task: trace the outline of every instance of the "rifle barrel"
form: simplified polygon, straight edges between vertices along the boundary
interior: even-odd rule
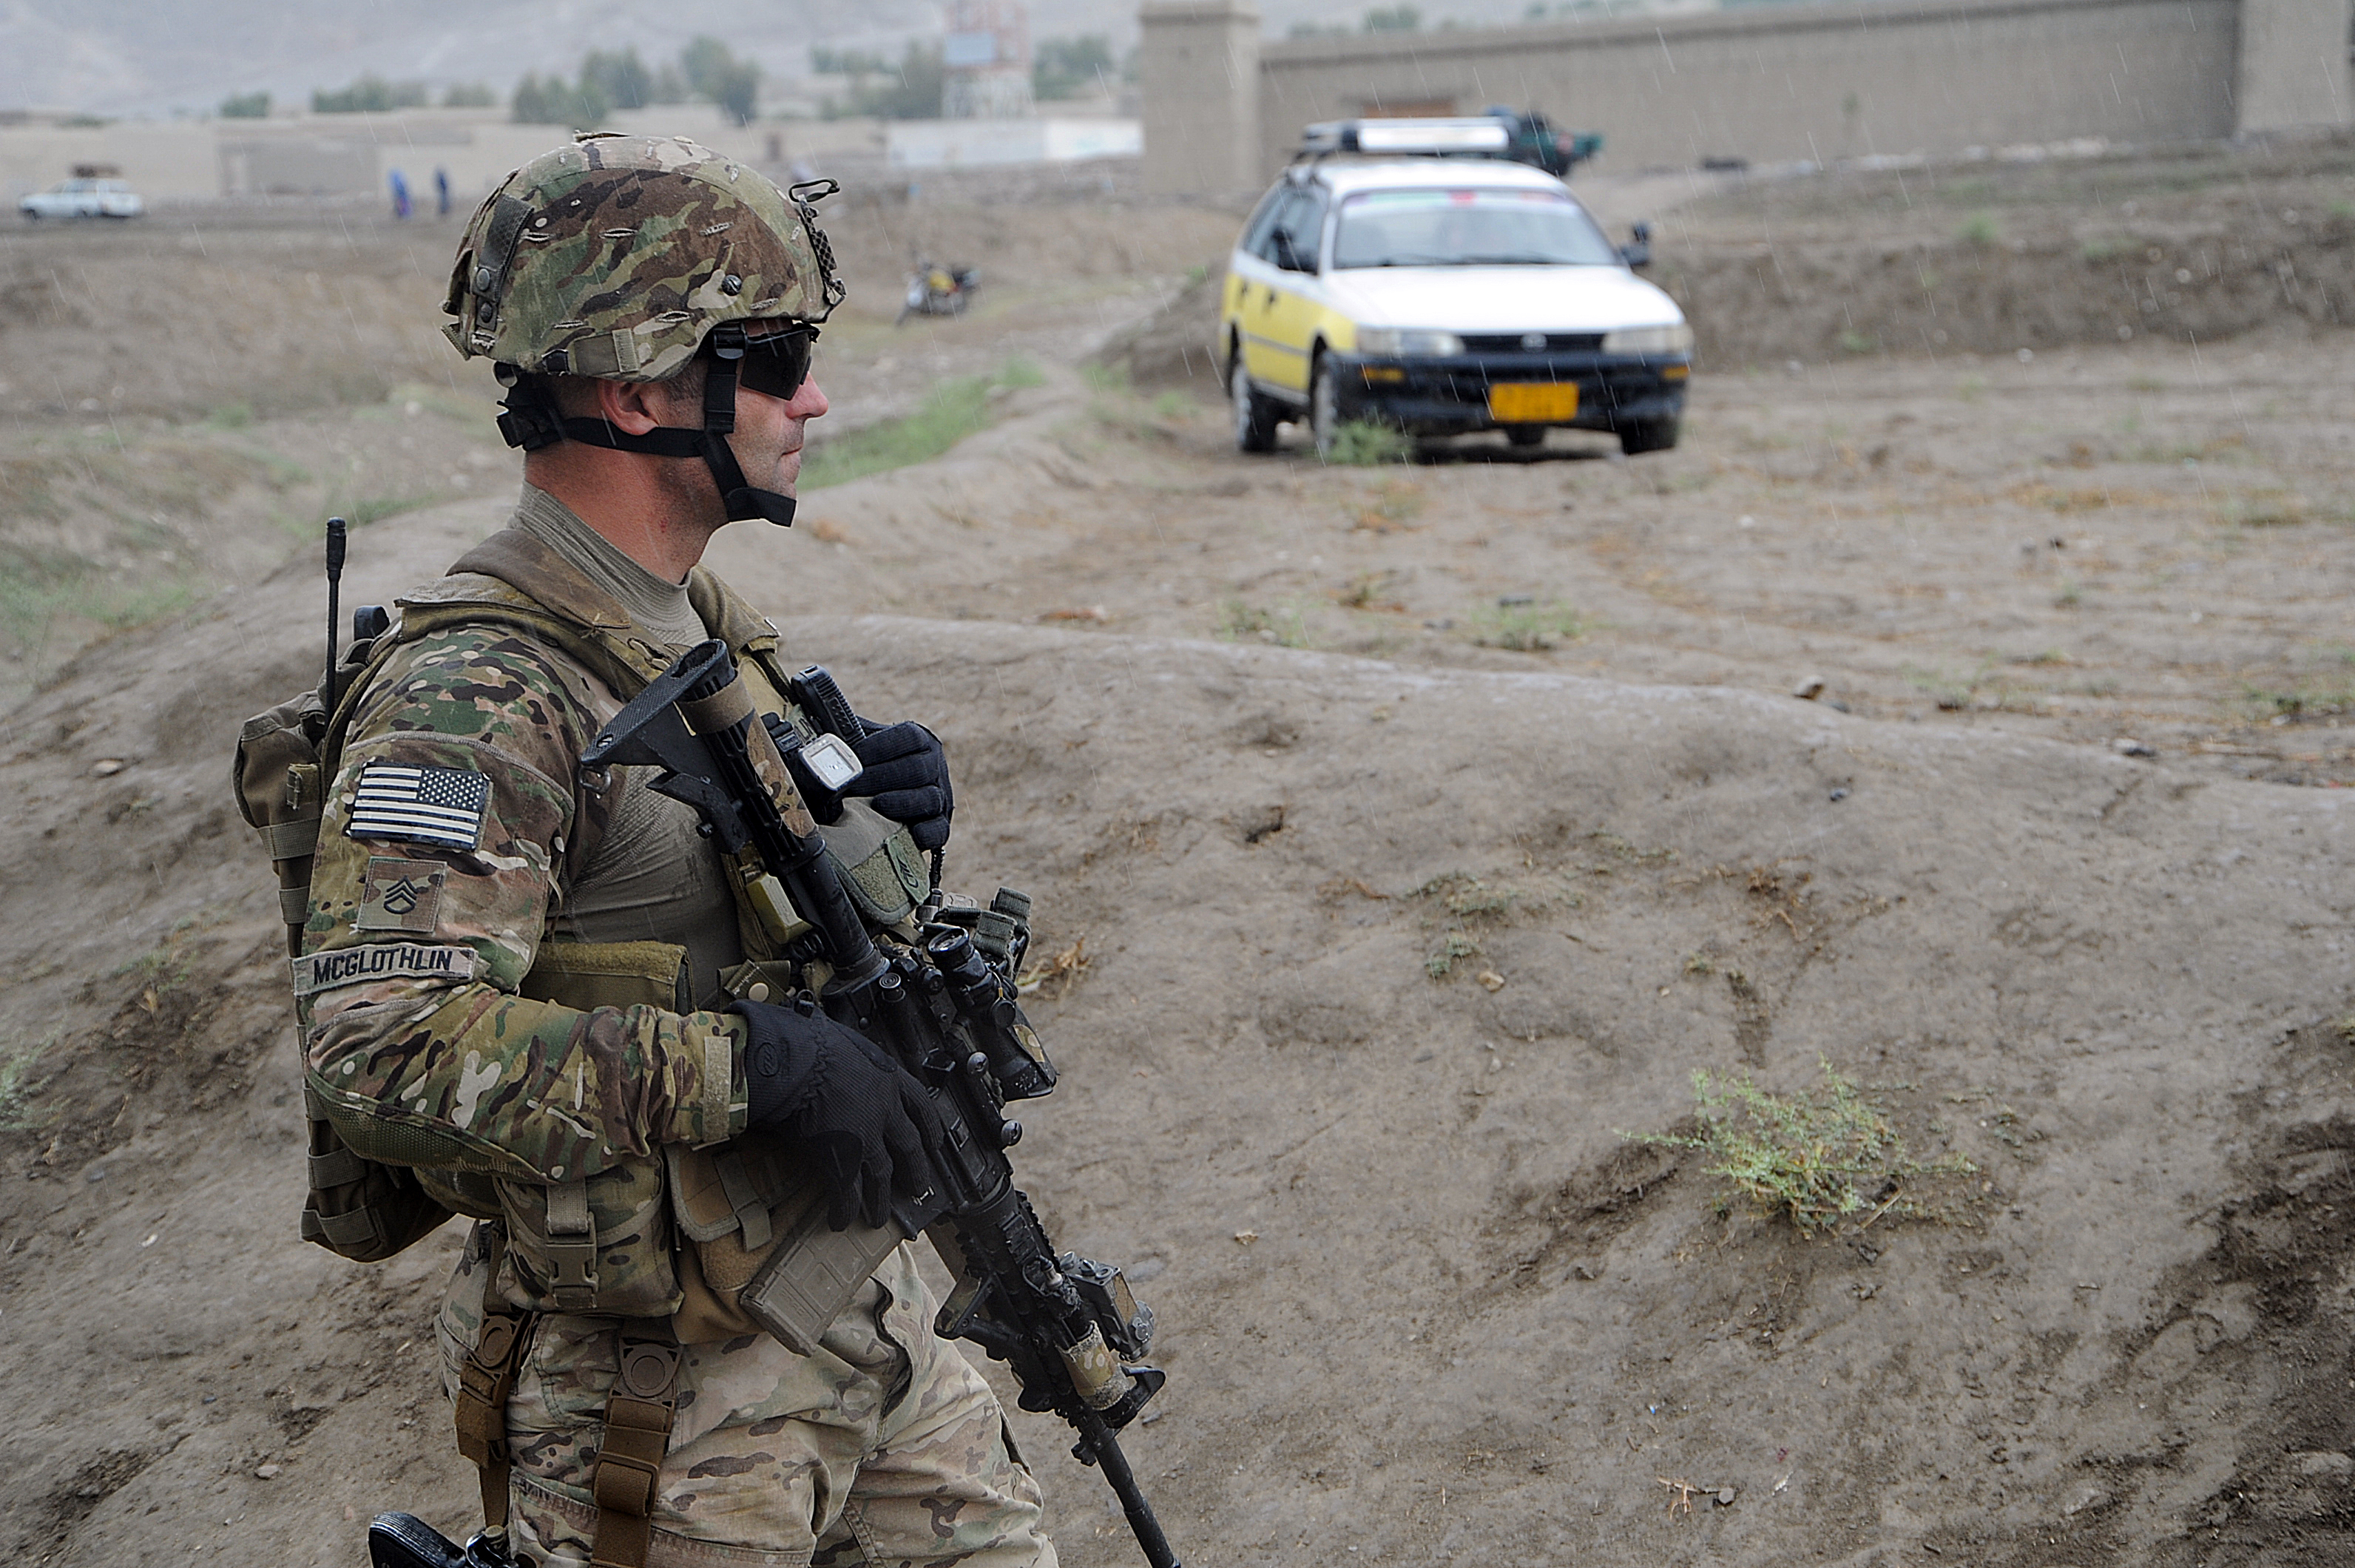
[[[1095,1413],[1074,1400],[1063,1414],[1082,1435],[1077,1456],[1102,1468],[1107,1481],[1116,1494],[1133,1531],[1152,1568],[1182,1568],[1110,1426]]]

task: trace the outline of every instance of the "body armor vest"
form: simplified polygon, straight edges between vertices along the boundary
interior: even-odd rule
[[[392,1255],[455,1213],[503,1225],[506,1259],[491,1288],[520,1310],[676,1317],[679,1340],[692,1344],[767,1330],[805,1354],[840,1304],[901,1239],[895,1229],[828,1231],[823,1192],[791,1148],[751,1136],[699,1149],[676,1146],[578,1182],[538,1183],[490,1176],[437,1159],[407,1130],[326,1118],[311,1104],[311,1196],[304,1215],[304,1236],[362,1262]],[[346,659],[334,715],[314,692],[254,718],[240,733],[234,778],[240,807],[277,864],[292,951],[299,950],[319,822],[357,699],[394,649],[438,631],[490,624],[511,629],[566,656],[625,703],[668,666],[667,652],[631,635],[627,615],[545,544],[511,528],[466,553],[444,577],[400,600],[399,623]],[[581,943],[543,935],[519,993],[576,1008],[642,1005],[687,1011],[685,948],[662,942]],[[838,824],[820,829],[862,914],[878,929],[901,925],[931,890],[923,864],[906,830],[852,799]],[[751,854],[728,867],[744,959],[719,976],[730,997],[781,1000],[805,981],[788,947],[806,929]],[[687,579],[690,601],[712,635],[730,645],[758,710],[812,728],[791,699],[775,629],[700,566]]]

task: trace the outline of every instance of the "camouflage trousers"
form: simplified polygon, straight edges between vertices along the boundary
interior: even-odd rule
[[[658,1483],[648,1568],[1056,1568],[1057,1553],[1043,1533],[1040,1493],[1015,1447],[994,1394],[957,1348],[931,1332],[936,1305],[903,1244],[824,1335],[818,1355],[799,1358],[765,1335],[685,1347],[676,1422]],[[520,1560],[546,1568],[583,1568],[590,1559],[596,1516],[590,1490],[608,1392],[618,1371],[619,1330],[614,1317],[553,1315],[540,1317],[508,1408],[513,1543]],[[454,1393],[457,1366],[478,1329],[485,1277],[473,1246],[452,1283],[438,1326],[447,1388]]]

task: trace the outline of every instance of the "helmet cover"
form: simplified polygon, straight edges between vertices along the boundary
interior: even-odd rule
[[[760,319],[822,323],[845,292],[803,186],[789,197],[761,173],[687,139],[593,134],[541,155],[510,175],[475,213],[464,236],[442,309],[458,318],[443,329],[463,357],[486,357],[520,372],[643,381],[667,379],[683,370],[712,328],[724,323]]]

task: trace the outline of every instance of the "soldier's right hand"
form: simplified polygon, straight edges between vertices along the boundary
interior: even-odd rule
[[[893,1191],[918,1204],[933,1199],[938,1179],[930,1156],[945,1136],[939,1115],[919,1082],[878,1045],[822,1014],[806,996],[797,1008],[740,1000],[729,1009],[745,1019],[749,1039],[744,1053],[751,1127],[793,1140],[811,1151],[828,1187],[828,1225],[839,1232],[858,1218],[872,1228],[887,1222]]]

